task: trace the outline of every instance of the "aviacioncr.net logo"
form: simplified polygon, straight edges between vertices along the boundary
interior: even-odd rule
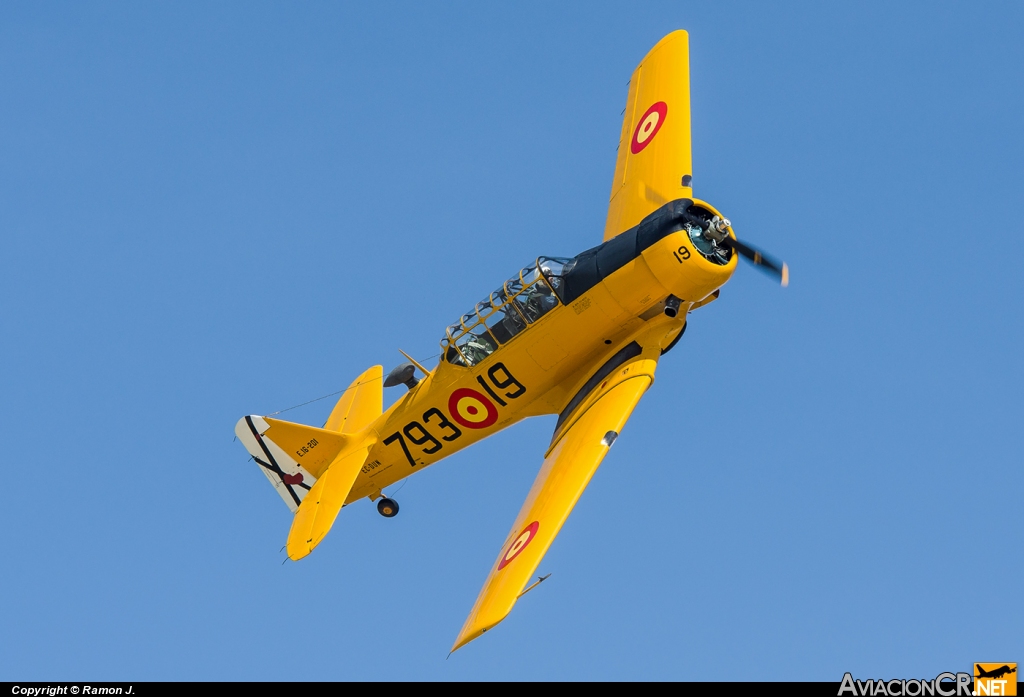
[[[864,681],[855,679],[848,671],[844,676],[837,697],[848,695],[855,697],[872,697],[876,696],[901,697],[972,697],[971,683],[972,677],[970,673],[962,672],[958,673],[946,672],[940,674],[932,680],[914,679],[868,680]]]

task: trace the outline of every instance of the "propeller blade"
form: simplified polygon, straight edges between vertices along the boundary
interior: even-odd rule
[[[779,278],[782,287],[787,287],[789,280],[788,266],[783,262],[778,261],[766,255],[757,249],[731,237],[726,237],[719,243],[731,247],[731,248],[757,266]]]

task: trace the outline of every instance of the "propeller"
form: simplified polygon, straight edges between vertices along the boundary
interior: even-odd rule
[[[729,236],[727,232],[732,223],[727,219],[714,216],[710,222],[705,223],[706,227],[702,235],[710,241],[733,250],[764,271],[778,278],[782,287],[788,286],[789,278],[788,265],[769,256],[754,247]]]

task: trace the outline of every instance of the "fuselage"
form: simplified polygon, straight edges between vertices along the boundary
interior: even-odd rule
[[[382,489],[528,416],[560,414],[555,437],[565,421],[586,405],[587,391],[626,358],[641,355],[656,361],[683,331],[688,311],[712,301],[736,268],[737,256],[725,258],[704,254],[689,218],[719,214],[705,202],[684,200],[667,204],[630,230],[571,259],[542,258],[503,285],[445,332],[440,363],[368,427],[374,443],[346,502],[380,495]]]

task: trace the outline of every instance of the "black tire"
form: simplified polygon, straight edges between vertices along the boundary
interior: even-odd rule
[[[395,517],[399,511],[399,507],[396,501],[392,499],[384,497],[379,500],[377,504],[377,509],[380,514],[381,515],[387,518]]]

